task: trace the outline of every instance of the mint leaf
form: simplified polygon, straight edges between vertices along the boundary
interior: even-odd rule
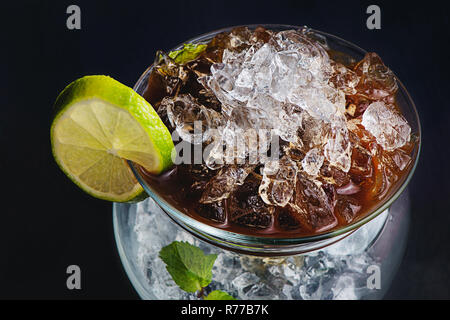
[[[217,256],[216,254],[205,255],[202,250],[186,242],[173,241],[170,245],[162,248],[159,254],[160,258],[165,262],[167,270],[177,285],[183,290],[189,292],[195,292],[206,286],[211,282],[212,276],[212,268]]]
[[[218,290],[214,290],[216,291],[212,291],[209,295],[204,298],[204,300],[236,300],[234,297],[225,292]]]
[[[183,49],[172,51],[168,54],[170,58],[172,58],[176,63],[180,64],[184,64],[198,57],[198,55],[206,49],[207,45],[205,44],[197,44],[189,43],[183,45]]]

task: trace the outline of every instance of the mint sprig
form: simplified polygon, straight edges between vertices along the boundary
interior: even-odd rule
[[[195,59],[196,58],[206,49],[207,45],[205,44],[200,44],[186,43],[188,44],[184,44],[182,49],[178,50],[172,51],[168,54],[170,58],[172,58],[176,63],[181,64],[185,64],[185,63]]]
[[[166,265],[167,270],[175,282],[182,290],[193,293],[199,291],[199,297],[203,296],[204,290],[211,282],[212,278],[212,269],[217,256],[216,254],[205,255],[201,249],[186,242],[175,241],[170,244],[162,248],[159,255]],[[208,296],[204,297],[205,300],[233,300],[234,298],[228,294],[219,290],[211,292]]]
[[[235,298],[227,293],[220,290],[216,290],[211,292],[210,292],[208,296],[204,297],[204,300],[236,300]]]
[[[161,249],[159,256],[166,264],[166,268],[177,285],[186,292],[195,292],[210,284],[212,277],[212,268],[217,256],[216,254],[205,255],[202,250],[186,242],[180,242],[176,241]]]

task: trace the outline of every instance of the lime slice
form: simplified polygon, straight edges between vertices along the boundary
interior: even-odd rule
[[[55,104],[56,112],[51,128],[51,141],[54,158],[60,167],[72,181],[85,191],[95,197],[116,202],[125,202],[139,200],[145,197],[145,192],[135,178],[126,161],[130,160],[140,165],[153,174],[161,173],[172,165],[171,153],[174,146],[169,132],[151,105],[142,97],[130,88],[107,76],[86,76],[73,82],[64,89],[58,97]]]

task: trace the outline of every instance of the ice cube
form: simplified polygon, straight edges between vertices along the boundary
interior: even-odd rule
[[[291,200],[293,193],[293,187],[297,174],[298,169],[296,163],[287,157],[283,157],[281,160],[274,160],[266,162],[263,172],[263,177],[260,185],[258,189],[259,194],[265,203],[278,206],[283,207]]]
[[[232,30],[229,34],[229,49],[239,51],[241,51],[248,47],[250,44],[253,33],[246,27],[237,27]]]
[[[179,88],[181,84],[181,79],[178,78],[178,70],[176,72],[172,72],[176,70],[170,70],[172,68],[178,69],[178,66],[164,53],[160,52],[157,52],[157,58],[155,62],[155,66],[149,76],[148,82],[148,86],[143,94],[144,98],[148,101],[154,106],[166,96],[168,95],[171,96],[176,93]],[[166,63],[170,61],[170,67],[164,64],[163,59],[159,65],[160,57],[167,57]],[[165,68],[169,68],[169,71],[170,72],[162,72]]]
[[[395,94],[398,88],[397,82],[394,73],[387,67],[386,67],[380,57],[375,53],[367,53],[363,60],[361,60],[355,68],[356,74],[360,77],[360,81],[356,87],[357,91],[363,94],[372,100],[377,100],[384,99]]]
[[[340,187],[345,185],[349,183],[350,182],[350,178],[348,174],[339,169],[335,167],[330,165],[326,161],[320,170],[320,179],[329,184],[331,184],[335,186],[336,187]]]
[[[307,152],[307,153],[301,163],[304,171],[310,175],[313,176],[317,176],[322,165],[324,160],[324,157],[321,153],[319,149],[315,148],[314,148]]]
[[[355,283],[353,277],[348,275],[343,275],[338,278],[338,279],[335,285],[332,289],[333,295],[335,300],[355,300],[358,298],[355,292]]]
[[[299,31],[293,30],[287,30],[277,33],[274,37],[274,44],[282,50],[279,51],[296,51],[300,54],[301,58],[299,61],[302,68],[309,70],[314,74],[320,76],[330,74],[331,70],[328,55],[323,47],[315,41],[313,41]]]
[[[253,174],[248,176],[243,185],[238,187],[231,195],[229,203],[229,209],[231,221],[243,225],[252,227],[265,228],[272,224],[274,208],[275,207],[265,204],[258,193],[258,188],[260,184],[260,180]]]
[[[335,206],[335,213],[341,217],[346,223],[350,223],[361,209],[361,204],[359,204],[357,200],[349,196],[343,195],[339,195]]]
[[[282,140],[290,142],[296,144],[303,143],[299,140],[299,136],[298,132],[302,122],[305,112],[295,105],[287,103],[284,103],[279,110],[278,116],[273,124],[274,129],[274,133],[279,136]]]
[[[362,119],[362,125],[375,137],[378,144],[382,146],[384,150],[391,151],[403,146],[410,141],[411,128],[403,117],[394,110],[394,106],[388,105],[379,101],[370,104],[364,113]]]
[[[239,296],[245,296],[248,291],[254,286],[260,282],[260,281],[259,277],[252,272],[244,272],[234,279],[231,281],[233,288],[237,290],[239,294]]]
[[[232,281],[242,274],[242,270],[241,265],[239,261],[239,257],[237,254],[230,251],[223,250],[219,250],[217,259],[214,264],[213,271],[213,282],[224,284],[227,290],[234,289],[233,287]]]
[[[372,177],[374,171],[372,157],[371,153],[360,145],[355,144],[352,153],[352,163],[349,172],[352,176],[353,181],[357,183],[361,183],[366,180]]]
[[[300,228],[301,226],[298,220],[294,217],[295,213],[292,213],[290,209],[289,211],[287,208],[285,208],[278,211],[277,218],[278,226],[285,230],[296,229]]]
[[[209,130],[213,128],[218,119],[221,117],[215,110],[205,108],[203,105],[198,104],[190,94],[182,94],[175,97],[165,97],[161,103],[159,110],[164,109],[165,107],[168,119],[179,135],[184,141],[195,144],[200,144],[206,141],[210,138]]]
[[[249,173],[253,170],[254,166],[244,165],[246,166],[229,165],[219,170],[219,172],[205,185],[203,193],[199,201],[201,203],[210,203],[219,201],[228,198],[233,190],[238,186],[243,184]]]
[[[297,180],[295,188],[295,194],[292,201],[290,202],[290,206],[293,210],[294,216],[304,227],[312,231],[318,232],[330,229],[337,224],[337,220],[333,213],[333,209],[327,195],[319,182],[310,180],[304,173],[299,172],[297,175]]]
[[[402,171],[409,165],[412,159],[411,156],[404,151],[400,149],[398,149],[389,153],[389,155],[399,170]]]
[[[245,296],[246,299],[251,300],[276,300],[280,299],[279,296],[279,290],[276,289],[271,287],[264,283],[258,283],[251,287],[248,291]]]
[[[200,215],[210,220],[222,223],[226,221],[226,215],[224,206],[222,201],[218,201],[216,202],[203,204],[203,203],[199,204],[197,211]]]
[[[319,147],[320,148],[327,142],[330,129],[328,124],[323,121],[319,119],[314,118],[306,112],[302,114],[302,119],[301,126],[299,129],[299,136],[302,141],[303,147],[302,149],[306,152],[311,149],[315,147]]]
[[[218,63],[211,66],[211,75],[209,76],[199,77],[198,80],[207,90],[211,90],[215,95],[218,100],[223,104],[221,109],[223,114],[230,116],[233,108],[243,105],[243,102],[236,100],[232,95],[231,97],[230,92],[234,86],[234,80],[231,75],[232,71],[228,65],[222,63]]]
[[[244,67],[250,69],[255,69],[257,70],[263,66],[266,66],[271,64],[273,59],[273,56],[275,52],[275,50],[272,46],[268,44],[264,44],[263,46],[258,49],[252,54],[247,56]]]
[[[352,95],[357,93],[356,87],[360,80],[359,76],[355,72],[350,69],[339,63],[332,63],[333,72],[330,81],[336,89],[340,90],[347,95]]]
[[[186,199],[199,199],[202,194],[204,188],[208,181],[214,176],[216,172],[210,169],[204,165],[196,164],[181,164],[176,167],[177,173],[179,177],[179,181],[183,183],[181,195]]]
[[[329,138],[324,148],[324,153],[325,157],[331,165],[335,166],[345,172],[348,172],[351,166],[351,157],[352,149],[351,145],[348,131],[346,123],[344,118],[336,117],[331,125],[331,133]]]

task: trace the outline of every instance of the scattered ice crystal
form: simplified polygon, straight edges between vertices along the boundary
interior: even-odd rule
[[[244,272],[234,279],[232,280],[232,284],[235,289],[238,290],[239,295],[245,296],[248,291],[256,284],[260,282],[260,281],[259,277],[255,274],[250,272]]]
[[[333,294],[335,299],[338,300],[356,300],[357,298],[355,291],[355,286],[354,281],[352,277],[347,275],[346,275],[339,277],[335,285],[332,289]]]

